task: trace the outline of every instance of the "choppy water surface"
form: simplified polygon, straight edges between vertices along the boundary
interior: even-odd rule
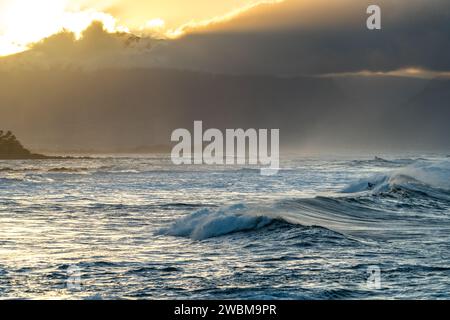
[[[166,298],[321,299],[428,298],[450,298],[450,161],[446,156],[415,156],[410,157],[358,158],[333,160],[291,157],[282,161],[283,170],[276,176],[261,176],[256,168],[243,167],[173,166],[167,156],[39,161],[0,161],[0,298],[19,298],[162,299]],[[380,290],[367,282],[372,265],[380,270]]]

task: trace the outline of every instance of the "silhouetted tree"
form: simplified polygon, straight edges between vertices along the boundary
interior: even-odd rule
[[[26,150],[11,131],[7,131],[5,135],[4,130],[0,130],[0,155],[7,156],[26,156],[32,154],[27,149]]]

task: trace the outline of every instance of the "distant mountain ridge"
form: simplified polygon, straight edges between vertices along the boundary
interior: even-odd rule
[[[88,72],[55,68],[50,70],[39,70],[0,72],[0,81],[4,84],[0,88],[0,127],[8,127],[19,135],[22,141],[33,150],[45,150],[51,154],[58,154],[58,150],[86,150],[110,152],[122,151],[144,153],[155,150],[139,146],[171,145],[170,137],[173,130],[180,128],[192,129],[193,121],[202,120],[205,128],[216,128],[221,130],[236,128],[281,129],[281,143],[285,146],[305,149],[344,148],[391,149],[404,148],[450,148],[448,124],[450,81],[443,79],[428,80],[422,79],[384,78],[376,80],[359,77],[349,81],[341,78],[252,76],[244,75],[237,76],[164,69],[105,69]]]

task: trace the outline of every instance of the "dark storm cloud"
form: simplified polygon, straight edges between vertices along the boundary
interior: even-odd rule
[[[227,24],[216,26],[212,31],[202,30],[158,48],[155,52],[163,57],[167,66],[222,72],[281,74],[285,75],[348,72],[363,70],[380,71],[387,71],[411,67],[435,70],[450,70],[450,2],[438,0],[424,1],[417,0],[381,1],[328,1],[314,11],[314,18],[309,20],[307,15],[311,13],[296,5],[296,0],[288,1],[284,3],[256,9]],[[378,3],[382,10],[382,31],[369,31],[366,27],[366,9],[370,3]]]
[[[231,20],[191,30],[187,35],[179,39],[160,41],[121,34],[109,34],[97,24],[90,27],[81,40],[76,41],[71,33],[55,35],[33,46],[31,50],[19,55],[1,59],[2,64],[8,64],[14,67],[18,64],[77,65],[93,68],[112,67],[167,67],[220,73],[289,75],[309,75],[357,72],[363,70],[386,72],[411,67],[437,71],[450,71],[450,2],[446,0],[380,0],[376,1],[360,0],[317,0],[313,2],[298,0],[287,0],[282,3],[260,5]],[[367,6],[376,3],[382,8],[382,30],[371,31],[366,28]]]

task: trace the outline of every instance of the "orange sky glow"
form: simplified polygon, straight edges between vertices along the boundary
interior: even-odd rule
[[[203,27],[224,19],[229,19],[243,11],[247,10],[260,3],[277,3],[283,0],[240,0],[226,1],[192,0],[188,2],[184,0],[151,0],[147,1],[129,0],[43,0],[37,1],[21,0],[0,0],[0,57],[28,50],[30,44],[63,30],[73,31],[78,37],[94,21],[101,21],[108,32],[136,32],[146,34],[156,34],[162,37],[177,37],[183,35],[186,31],[198,25]]]

